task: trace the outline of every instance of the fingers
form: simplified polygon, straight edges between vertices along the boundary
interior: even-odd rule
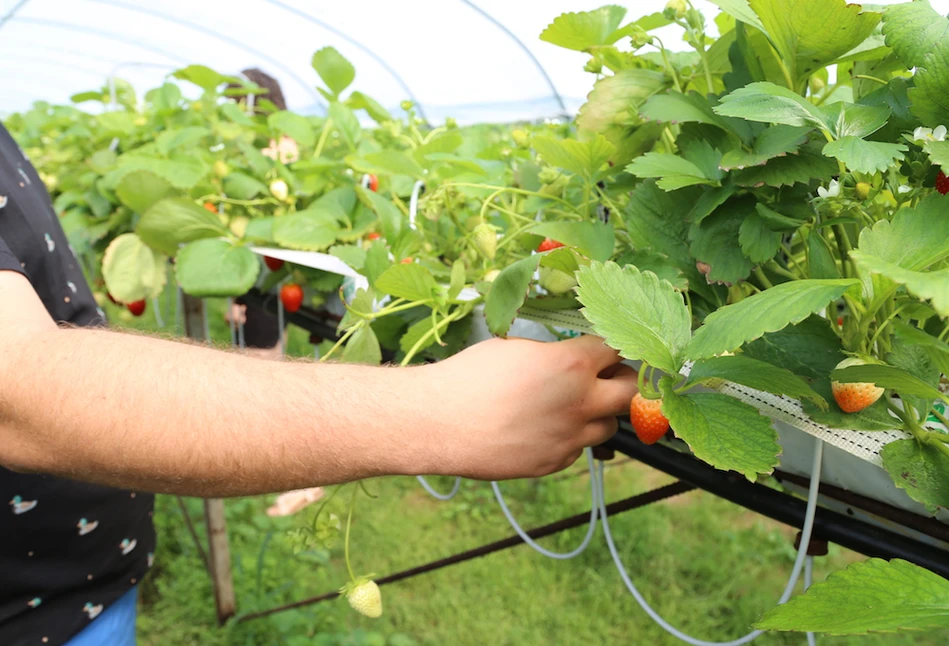
[[[580,337],[561,342],[560,347],[572,353],[579,353],[599,372],[617,363],[621,360],[619,353],[605,344],[604,340],[598,337],[590,335],[585,335]]]
[[[582,447],[587,447],[596,446],[605,442],[615,435],[618,429],[618,422],[615,416],[610,416],[591,421],[584,427],[579,436],[578,439]]]
[[[610,369],[611,375],[607,378],[603,377],[604,373],[595,381],[588,401],[589,413],[592,417],[597,418],[611,416],[628,413],[631,400],[637,391],[638,373],[631,367],[625,364],[619,364],[614,368]]]

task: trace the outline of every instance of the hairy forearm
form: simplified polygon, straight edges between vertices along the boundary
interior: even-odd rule
[[[338,482],[387,473],[426,472],[425,456],[438,453],[439,442],[432,430],[439,422],[422,398],[424,389],[413,385],[425,368],[400,369],[259,360],[204,346],[101,330],[48,327],[6,345],[0,361],[0,457],[5,466],[128,488],[206,496],[244,495]]]

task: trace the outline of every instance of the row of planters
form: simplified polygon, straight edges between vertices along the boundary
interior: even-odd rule
[[[95,116],[71,107],[41,105],[7,122],[48,183],[77,253],[114,299],[131,304],[159,294],[171,275],[184,291],[198,297],[241,295],[255,285],[268,291],[282,284],[288,310],[337,298],[344,277],[300,264],[263,261],[251,247],[320,252],[341,260],[364,277],[368,286],[346,294],[340,341],[327,357],[379,364],[385,347],[403,364],[446,357],[467,345],[476,316],[496,335],[506,335],[521,309],[580,310],[596,332],[628,359],[642,362],[640,395],[632,402],[631,417],[643,441],[657,441],[670,427],[697,457],[720,469],[737,471],[752,480],[769,475],[782,459],[773,421],[742,400],[698,388],[728,382],[798,400],[812,421],[836,429],[902,432],[880,455],[893,483],[930,515],[949,508],[949,447],[946,376],[949,372],[949,192],[949,140],[949,21],[923,0],[866,12],[841,0],[795,3],[785,0],[720,0],[716,39],[707,34],[705,17],[684,0],[672,0],[663,12],[628,21],[620,6],[560,15],[541,35],[541,40],[582,53],[596,81],[574,124],[462,128],[421,123],[408,103],[396,117],[362,92],[350,91],[356,71],[337,51],[325,47],[312,57],[329,110],[318,118],[277,110],[260,95],[251,114],[237,101],[261,89],[197,65],[180,70],[140,102],[120,84],[119,109]],[[852,566],[767,616],[761,626],[776,629],[853,632],[946,625],[949,582],[910,564],[872,561]],[[670,53],[652,31],[675,23],[692,51]],[[187,100],[173,78],[201,88],[198,100]],[[109,102],[103,91],[75,97]],[[323,539],[329,527],[324,519],[313,526]]]

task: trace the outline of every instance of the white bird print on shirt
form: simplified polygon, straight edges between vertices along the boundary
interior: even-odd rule
[[[35,508],[37,504],[37,500],[27,501],[23,501],[21,497],[17,494],[9,503],[13,509],[13,513],[17,515],[27,512]]]
[[[90,619],[94,619],[102,612],[103,608],[103,604],[98,604],[94,606],[91,603],[87,602],[83,608],[83,611],[87,613]]]
[[[125,538],[121,543],[119,547],[122,551],[122,554],[125,555],[129,554],[136,547],[137,543],[136,539],[131,539]]]
[[[85,518],[81,518],[77,525],[79,529],[79,535],[83,536],[95,530],[98,526],[99,522],[95,521],[90,522]]]

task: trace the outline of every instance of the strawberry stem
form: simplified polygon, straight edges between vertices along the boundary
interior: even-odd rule
[[[350,559],[350,533],[352,517],[356,499],[359,489],[358,487],[353,487],[353,494],[351,498],[348,512],[345,532],[344,547],[344,558],[351,581],[355,582],[356,578],[352,569]]]

